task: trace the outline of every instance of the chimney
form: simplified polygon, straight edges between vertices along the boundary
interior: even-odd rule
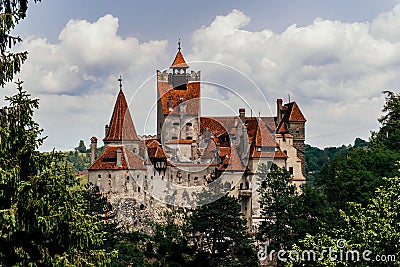
[[[241,119],[242,123],[245,123],[245,109],[244,108],[240,108],[239,111],[239,118]]]
[[[90,139],[91,143],[91,164],[93,164],[97,157],[97,141],[98,139],[94,136]]]
[[[119,147],[117,150],[117,161],[116,166],[118,167],[122,167],[122,149]]]
[[[193,161],[197,159],[197,145],[194,141],[191,145],[191,160]]]
[[[277,121],[278,125],[280,121],[281,121],[282,117],[281,111],[283,100],[281,99],[277,99]]]
[[[107,137],[109,129],[109,125],[107,123],[105,126],[105,137]]]

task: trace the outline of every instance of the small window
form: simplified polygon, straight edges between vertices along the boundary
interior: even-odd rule
[[[192,127],[192,123],[189,122],[185,124],[190,127],[191,125]]]
[[[129,176],[128,177],[127,175],[126,180],[129,181]]]
[[[141,204],[140,206],[140,210],[144,210],[144,204]]]
[[[175,126],[179,126],[179,122],[174,122],[173,125]]]
[[[138,188],[138,192],[142,191],[141,190],[140,185]]]
[[[98,174],[98,178],[101,178],[101,174]]]
[[[178,139],[177,136],[172,136],[173,141],[174,140],[177,140]]]
[[[293,167],[289,167],[289,172],[292,176],[293,174]]]
[[[285,150],[282,152],[286,155],[287,155],[287,151]]]
[[[190,140],[194,139],[190,136],[186,137],[186,140]]]
[[[110,175],[109,173],[108,178],[111,178],[111,174]]]
[[[139,179],[139,175],[137,175],[137,179]]]

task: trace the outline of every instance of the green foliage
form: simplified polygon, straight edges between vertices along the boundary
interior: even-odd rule
[[[272,164],[270,169],[264,164],[260,164],[257,174],[261,185],[258,190],[260,195],[260,199],[261,215],[267,219],[262,222],[259,228],[258,239],[262,242],[268,242],[270,247],[273,249],[284,249],[289,247],[295,242],[300,226],[305,224],[301,217],[298,203],[298,194],[295,185],[290,182],[291,176],[287,169],[279,168],[276,164]]]
[[[252,244],[253,240],[247,231],[246,222],[241,213],[239,204],[237,199],[229,196],[224,196],[216,201],[196,208],[190,218],[190,227],[194,240],[196,250],[196,254],[194,260],[189,266],[256,266],[257,262],[256,253]]]
[[[65,161],[69,162],[72,166],[75,172],[85,170],[89,168],[91,164],[91,153],[90,149],[82,150],[84,152],[79,152],[77,147],[76,151],[71,151],[65,152]],[[104,149],[104,145],[103,147],[99,147],[97,150],[97,156],[99,156],[102,152]]]
[[[109,263],[115,251],[108,253],[100,248],[104,237],[96,218],[85,213],[83,194],[84,190],[80,188],[75,177],[62,160],[62,155],[57,153],[41,153],[36,150],[44,139],[39,137],[42,131],[37,123],[32,119],[34,110],[38,107],[38,100],[33,100],[21,87],[22,83],[18,83],[18,93],[14,96],[5,99],[10,102],[9,106],[0,109],[0,225],[0,245],[2,249],[0,253],[0,265],[9,266],[104,266]]]
[[[296,246],[298,251],[313,249],[318,252],[322,252],[325,249],[344,250],[342,251],[358,250],[360,261],[346,260],[338,260],[334,261],[330,260],[327,254],[321,260],[291,262],[288,266],[400,266],[400,253],[398,246],[400,243],[400,220],[399,216],[400,212],[400,179],[396,177],[394,178],[383,178],[383,185],[378,188],[374,197],[371,199],[366,207],[356,203],[349,203],[347,212],[341,212],[342,219],[345,223],[344,227],[333,230],[321,229],[321,232],[316,235],[309,235]],[[376,257],[381,255],[390,256],[394,255],[395,260],[385,261],[376,261]],[[346,246],[342,248],[337,247],[337,239],[342,239],[346,240]],[[363,260],[362,253],[367,250],[371,251],[367,258],[372,261]],[[316,258],[320,258],[319,254]]]
[[[177,208],[170,211],[165,211],[162,215],[164,222],[156,223],[153,226],[154,234],[152,238],[151,246],[154,253],[152,256],[157,262],[157,266],[185,266],[188,261],[189,255],[194,252],[189,247],[188,242],[190,234],[188,231],[188,215],[187,211],[180,208]]]
[[[25,18],[28,5],[28,0],[0,0],[0,72],[0,86],[4,87],[5,83],[12,81],[15,74],[19,72],[22,64],[27,58],[27,52],[13,53],[6,49],[10,49],[23,40],[18,36],[13,36],[9,33],[14,29],[16,25],[20,20]],[[36,2],[41,0],[35,0]]]
[[[396,164],[400,158],[398,153],[389,150],[381,149],[355,149],[342,154],[333,159],[331,163],[323,167],[315,183],[326,195],[330,204],[339,209],[344,209],[347,202],[356,202],[363,205],[367,203],[371,197],[375,189],[382,184],[382,177],[396,176],[400,173]]]
[[[329,163],[333,159],[334,159],[336,155],[339,155],[345,151],[360,147],[361,148],[365,148],[369,145],[366,141],[356,137],[353,147],[343,145],[339,147],[327,147],[322,149],[305,144],[305,162],[306,160],[305,169],[307,177],[307,181],[312,184],[313,184],[315,177],[317,177],[321,169],[324,165]]]
[[[87,151],[86,147],[84,143],[84,140],[80,140],[78,147],[75,148],[75,150],[81,153],[85,153]]]
[[[381,126],[378,132],[372,132],[371,141],[371,145],[374,147],[381,147],[389,149],[395,151],[400,152],[399,143],[400,145],[400,94],[388,91],[385,91],[386,97],[385,105],[382,110],[385,114],[378,120],[381,124]]]

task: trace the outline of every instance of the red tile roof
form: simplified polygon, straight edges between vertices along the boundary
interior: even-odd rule
[[[230,151],[230,159],[228,164],[229,164],[227,168],[224,170],[229,171],[241,171],[245,170],[245,167],[243,166],[238,154],[236,150],[236,148],[232,147]]]
[[[234,126],[234,124],[235,116],[231,116],[229,117],[201,117],[200,120],[200,134],[201,132],[202,134],[205,129],[209,129],[213,135],[213,136],[218,137],[231,131]]]
[[[89,170],[118,170],[139,169],[146,169],[141,158],[130,150],[122,146],[107,146],[103,152],[89,168]],[[117,152],[118,148],[121,148],[122,156],[121,166],[117,166]]]
[[[296,102],[292,102],[284,105],[288,108],[288,113],[287,111],[288,117],[288,121],[293,122],[306,122],[306,120],[304,116],[300,110]],[[285,116],[286,118],[286,113]]]
[[[177,139],[175,140],[169,140],[166,142],[164,143],[167,144],[191,144],[195,141],[192,140],[180,139],[179,140]]]
[[[275,138],[273,134],[269,132],[266,126],[263,121],[259,118],[257,121],[257,131],[255,141],[255,145],[261,147],[268,147],[266,146],[272,147],[276,147],[277,145],[275,141]]]
[[[173,114],[178,114],[177,106],[183,101],[187,104],[186,114],[191,115],[198,115],[200,112],[200,82],[189,82],[186,86],[186,90],[179,90],[173,89],[173,85],[166,81],[162,81],[158,80],[157,86],[159,94],[163,112],[164,115]],[[171,97],[172,106],[172,110],[169,109],[168,104],[170,97]]]
[[[109,128],[108,132],[103,141],[139,141],[139,137],[138,137],[132,120],[126,100],[124,94],[122,90],[120,90],[114,108],[112,116],[110,121]]]
[[[189,68],[189,67],[186,63],[181,52],[179,50],[171,66],[171,68]]]

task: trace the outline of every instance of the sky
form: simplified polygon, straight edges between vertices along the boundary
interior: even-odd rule
[[[119,88],[117,79],[122,75],[123,87],[138,134],[155,134],[156,70],[164,70],[170,66],[177,51],[177,41],[181,39],[182,53],[193,71],[201,70],[203,103],[202,110],[205,115],[234,115],[240,107],[246,107],[247,115],[275,116],[276,99],[296,101],[307,119],[306,128],[306,143],[320,147],[351,145],[356,137],[368,139],[371,130],[378,130],[378,122],[384,102],[384,90],[398,91],[400,80],[400,3],[396,1],[357,0],[341,1],[320,0],[256,1],[219,0],[215,1],[169,1],[45,0],[38,3],[30,3],[27,17],[13,32],[25,40],[14,49],[29,52],[29,57],[16,79],[24,80],[24,89],[40,100],[40,108],[34,115],[48,137],[40,150],[73,150],[82,138],[88,147],[91,136],[104,137],[104,125],[108,124]],[[16,92],[15,84],[9,84],[0,90],[1,99]]]

